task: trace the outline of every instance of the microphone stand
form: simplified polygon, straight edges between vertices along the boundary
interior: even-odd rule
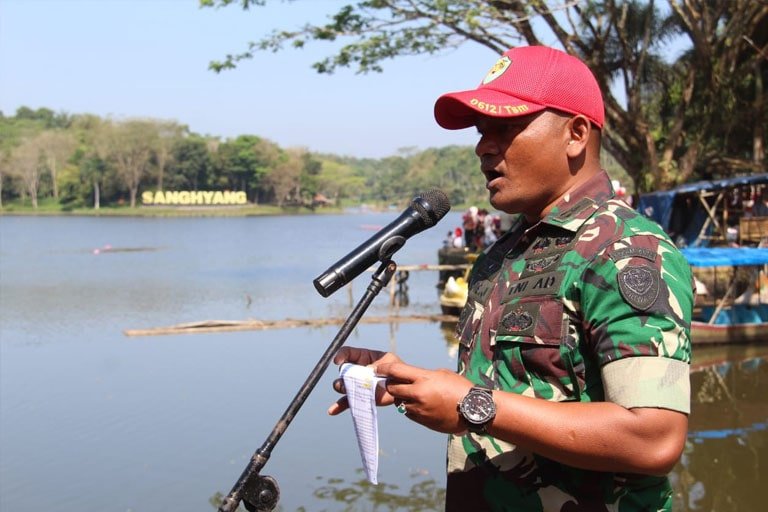
[[[396,263],[389,259],[383,261],[373,275],[372,280],[364,294],[343,324],[339,331],[275,426],[265,442],[253,455],[250,461],[230,492],[223,501],[217,512],[235,512],[241,500],[249,512],[271,512],[278,503],[280,493],[276,480],[269,476],[260,476],[260,471],[266,464],[274,447],[327,368],[336,352],[340,349],[378,293],[387,285],[397,268]]]

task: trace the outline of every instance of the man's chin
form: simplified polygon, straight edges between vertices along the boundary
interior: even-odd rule
[[[499,192],[495,193],[491,191],[489,194],[489,201],[491,205],[495,209],[509,214],[513,214],[520,213],[520,210],[516,208],[514,204],[512,204],[508,201],[504,201]]]
[[[492,193],[489,201],[493,207],[501,212],[507,213],[511,215],[515,215],[519,213],[523,213],[521,205],[516,204],[512,202],[502,200],[498,195],[494,198]]]

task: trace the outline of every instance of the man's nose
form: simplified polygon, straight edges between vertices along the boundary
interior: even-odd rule
[[[498,155],[499,149],[497,144],[492,137],[482,136],[476,145],[475,150],[476,155],[482,159],[485,156],[493,156]]]

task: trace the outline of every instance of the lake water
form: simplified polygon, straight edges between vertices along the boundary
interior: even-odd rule
[[[219,495],[228,493],[255,450],[260,447],[334,336],[338,327],[136,337],[126,337],[122,331],[206,320],[313,318],[347,316],[351,295],[344,289],[327,299],[318,296],[311,281],[332,263],[395,218],[398,212],[367,214],[234,218],[168,218],[0,217],[0,511],[108,511],[213,510]],[[446,438],[410,422],[390,408],[379,410],[381,459],[378,487],[366,483],[349,415],[331,418],[324,412],[337,395],[330,389],[336,368],[331,365],[277,445],[262,473],[278,479],[281,511],[421,511],[442,510]],[[685,454],[672,474],[678,511],[760,511],[768,499],[768,487],[759,483],[768,459],[768,349],[759,347],[695,350],[691,430]],[[455,353],[448,329],[429,322],[358,326],[346,344],[393,350],[410,363],[431,368],[456,366]],[[401,265],[437,263],[436,252],[446,232],[459,225],[459,213],[452,212],[436,227],[413,237],[394,259]],[[410,303],[403,314],[438,314],[435,272],[412,272],[408,281]],[[388,315],[389,298],[384,291],[366,315]],[[351,296],[357,301],[369,281],[365,273],[354,282]]]

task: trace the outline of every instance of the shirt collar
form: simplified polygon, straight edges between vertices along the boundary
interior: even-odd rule
[[[600,171],[585,182],[567,192],[564,196],[545,216],[541,221],[542,222],[575,232],[586,222],[598,208],[615,195],[610,179],[605,171]]]

